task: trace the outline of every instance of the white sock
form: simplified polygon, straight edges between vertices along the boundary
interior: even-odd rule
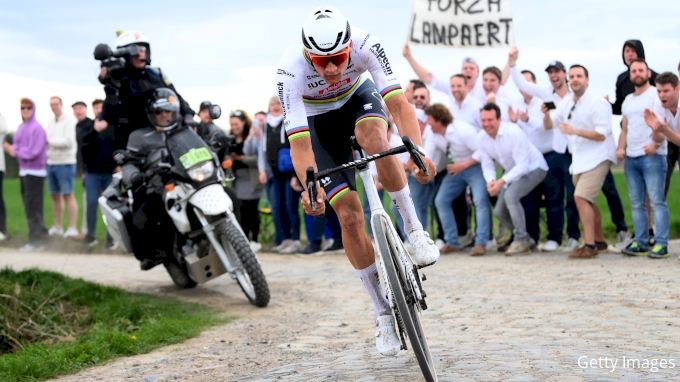
[[[423,227],[417,216],[416,212],[410,192],[410,189],[408,183],[402,190],[394,192],[388,192],[393,202],[396,206],[404,222],[404,229],[407,235],[408,234],[416,230],[422,230]]]
[[[356,270],[356,271],[363,283],[373,303],[374,311],[377,316],[387,315],[391,314],[391,309],[379,281],[379,273],[375,262],[367,268],[360,270]]]

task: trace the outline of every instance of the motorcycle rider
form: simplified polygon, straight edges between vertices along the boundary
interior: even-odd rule
[[[151,184],[152,187],[143,187],[145,180],[144,171],[154,167],[156,163],[167,159],[160,154],[165,147],[166,131],[188,128],[182,124],[181,112],[182,108],[178,97],[175,92],[168,88],[155,89],[145,109],[146,119],[151,126],[135,130],[130,135],[127,150],[132,157],[136,159],[127,163],[123,166],[123,183],[130,186],[134,194],[134,202],[132,208],[132,224],[127,224],[135,257],[141,261],[141,270],[148,270],[161,263],[165,258],[166,254],[172,256],[174,244],[172,240],[164,240],[175,227],[165,210],[161,193],[146,190],[162,190],[164,184]],[[148,161],[142,164],[143,157]]]
[[[146,114],[147,101],[156,88],[168,88],[177,94],[180,115],[185,122],[193,121],[194,112],[187,103],[176,91],[172,83],[163,73],[160,68],[153,68],[149,66],[151,62],[151,54],[150,43],[147,35],[139,31],[121,31],[116,40],[116,49],[127,48],[131,51],[125,57],[125,77],[119,81],[113,81],[106,67],[102,68],[99,77],[100,82],[105,85],[104,88],[106,95],[101,119],[105,120],[110,125],[116,126],[116,140],[115,149],[123,149],[127,146],[128,138],[133,131],[148,127],[149,123]]]

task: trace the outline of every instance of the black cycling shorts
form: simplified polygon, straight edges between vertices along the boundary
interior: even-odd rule
[[[318,115],[307,118],[309,127],[312,146],[317,166],[319,171],[339,166],[354,160],[351,137],[355,135],[355,126],[366,120],[377,119],[384,120],[386,127],[388,119],[383,106],[383,100],[373,81],[368,80],[361,84],[350,98],[341,108]],[[356,191],[355,169],[352,168],[319,180],[326,193],[326,199],[331,205],[341,197],[352,190]]]

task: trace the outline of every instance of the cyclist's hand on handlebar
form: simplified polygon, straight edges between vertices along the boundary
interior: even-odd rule
[[[325,214],[325,200],[326,196],[325,191],[317,182],[316,187],[316,208],[315,212],[312,212],[312,208],[309,197],[309,193],[305,191],[302,194],[302,204],[305,211],[307,215],[313,216],[317,216]]]
[[[434,163],[428,158],[423,156],[422,159],[429,172],[429,176],[426,176],[423,171],[422,172],[414,162],[412,158],[408,160],[407,165],[409,169],[416,177],[416,178],[420,183],[425,184],[429,182],[436,174],[436,167]]]

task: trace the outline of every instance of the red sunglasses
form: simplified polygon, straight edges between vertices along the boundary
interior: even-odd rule
[[[318,66],[324,68],[331,62],[335,65],[338,66],[345,62],[349,57],[350,51],[349,46],[343,50],[337,53],[330,55],[318,55],[309,53],[310,58],[313,63]]]

